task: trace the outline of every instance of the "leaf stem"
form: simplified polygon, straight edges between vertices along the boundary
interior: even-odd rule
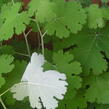
[[[14,5],[14,0],[12,0],[12,4]]]
[[[0,96],[0,101],[4,109],[7,109],[1,97]]]
[[[2,42],[0,42],[0,46],[2,47]]]
[[[41,37],[41,41],[42,53],[44,56],[44,43],[41,30],[37,21],[36,21],[39,33]]]
[[[37,21],[35,21],[37,24],[38,29],[41,39],[41,41],[42,53],[44,56],[44,42],[43,38],[47,32],[47,30],[43,35],[41,31],[41,30]]]
[[[40,33],[38,31],[37,35],[38,41],[38,50],[40,50],[41,41],[40,40]]]
[[[30,30],[26,35],[24,31],[23,33],[25,40],[27,48],[27,51],[30,58],[31,56],[30,50],[28,42],[27,37],[32,30]]]
[[[24,56],[29,57],[29,55],[18,52],[15,52],[16,54]]]
[[[2,96],[10,90],[10,88],[8,89],[1,94],[0,93],[0,98]]]

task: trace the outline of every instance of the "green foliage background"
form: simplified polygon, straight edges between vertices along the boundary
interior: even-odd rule
[[[31,109],[27,98],[23,101],[17,101],[13,99],[12,94],[7,90],[11,87],[16,83],[20,82],[20,80],[25,70],[26,66],[29,61],[29,55],[34,51],[39,53],[44,52],[45,57],[47,61],[43,66],[45,70],[54,69],[66,74],[67,78],[68,86],[68,90],[63,100],[59,101],[59,105],[56,109],[109,109],[109,7],[105,4],[108,0],[103,0],[104,4],[100,7],[96,4],[92,4],[89,0],[74,1],[74,0],[69,1],[59,0],[31,0],[27,7],[24,7],[22,2],[17,0],[13,2],[10,0],[0,0],[0,97],[3,101],[7,108],[8,109]],[[25,29],[27,34],[29,31],[34,32],[34,37],[28,35],[29,46],[30,50],[30,54],[29,53],[26,47],[25,38],[23,37]],[[41,38],[41,34],[46,32],[44,41],[45,48],[41,50],[42,42]],[[23,34],[22,40],[19,40],[20,34]],[[32,46],[30,39],[35,43]],[[2,109],[2,105],[0,103],[0,109]],[[37,41],[33,41],[37,37]]]

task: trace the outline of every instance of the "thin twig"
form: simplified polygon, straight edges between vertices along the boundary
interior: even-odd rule
[[[2,47],[2,42],[0,42],[0,46]]]
[[[41,30],[40,29],[38,22],[36,21],[38,29],[39,32],[41,37],[41,41],[42,53],[44,56],[44,43]]]
[[[23,53],[15,52],[16,54],[24,56],[29,57],[29,55]]]
[[[0,93],[0,98],[2,96],[10,90],[10,88],[8,89],[1,94]]]
[[[40,48],[40,44],[41,46],[40,41],[40,36],[39,31],[37,35],[38,41],[38,51]]]
[[[44,54],[44,42],[43,38],[47,32],[47,30],[43,35],[41,31],[41,30],[37,21],[36,21],[39,33],[40,33],[41,39],[42,52],[43,56]]]
[[[14,0],[12,0],[12,4],[14,5]]]
[[[0,101],[4,109],[7,109],[3,101],[2,102],[2,98],[0,96]]]
[[[32,21],[36,22],[38,29],[41,39],[41,41],[42,53],[44,56],[44,42],[43,38],[47,32],[47,30],[43,35],[42,33],[38,23],[36,20],[37,19],[32,19]],[[39,41],[39,43],[40,43],[40,42]]]
[[[42,35],[43,38],[46,34],[48,32],[46,31],[45,31]]]
[[[32,31],[29,31],[26,35],[24,31],[23,33],[25,40],[27,48],[27,50],[29,57],[31,57],[30,50],[27,38],[28,34]]]
[[[32,29],[30,29],[26,34],[26,38],[32,31]]]

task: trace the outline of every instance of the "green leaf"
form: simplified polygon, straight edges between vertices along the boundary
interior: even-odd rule
[[[5,84],[5,80],[0,74],[0,88]]]
[[[52,60],[53,52],[50,50],[46,49],[44,50],[45,54],[45,57],[47,61],[52,62]]]
[[[75,44],[72,42],[72,37],[60,39],[56,37],[53,37],[53,41],[52,44],[53,42],[53,47],[54,51],[58,51],[63,49],[67,50],[65,49],[73,48],[71,47]]]
[[[83,31],[74,36],[70,36],[72,37],[72,43],[75,43],[76,47],[72,50],[71,51],[74,55],[77,61],[78,61],[82,64],[84,72],[90,72],[90,70],[92,70],[94,74],[100,74],[107,70],[107,62],[105,58],[104,60],[104,55],[100,52],[105,52],[108,58],[109,55],[108,50],[109,52],[109,48],[108,44],[109,40],[108,35],[108,31],[109,27],[104,28],[106,29],[96,31],[90,30],[85,28]]]
[[[105,3],[109,2],[109,0],[102,0],[103,3]]]
[[[11,0],[0,0],[0,9],[1,7],[4,3],[10,2],[9,1]]]
[[[96,104],[95,107],[95,109],[109,109],[109,104]]]
[[[11,87],[15,84],[20,82],[21,80],[21,78],[24,72],[27,65],[27,62],[23,60],[21,61],[17,60],[14,62],[15,68],[12,70],[13,71],[8,74],[6,74],[4,75],[5,81],[5,83],[0,90],[0,93],[2,93]],[[13,93],[9,92],[4,95],[2,96],[4,97],[2,97],[4,101],[7,105],[12,105],[13,106],[16,100],[14,98],[13,100],[12,94]],[[15,107],[18,107],[17,106],[17,104],[15,104]],[[8,106],[10,107],[12,106]],[[18,108],[16,108],[14,108],[16,109]]]
[[[9,108],[7,109],[12,109],[14,106],[14,109],[21,109],[19,108],[26,109],[31,109],[30,104],[26,101],[27,102],[23,102],[15,101],[17,102],[13,105],[9,106]]]
[[[21,41],[16,40],[12,41],[11,45],[13,46],[16,53],[17,54],[18,53],[19,54],[20,53],[27,54],[27,50],[25,49],[26,47],[25,41],[23,40]],[[21,57],[21,56],[20,55],[20,57]]]
[[[82,2],[81,3],[84,7],[88,6],[93,2],[90,0],[77,0],[78,2]]]
[[[14,48],[12,46],[8,45],[4,45],[0,47],[0,55],[3,54],[14,55],[15,53]]]
[[[94,4],[91,5],[87,8],[86,9],[88,17],[88,24],[89,28],[94,28],[95,29],[99,27],[100,28],[104,27],[105,23],[104,19],[103,18],[102,9],[100,9],[98,5]]]
[[[109,8],[102,8],[102,13],[105,20],[109,20]]]
[[[55,17],[56,15],[54,12],[55,7],[55,3],[54,3],[49,0],[43,0],[45,1],[41,0],[31,0],[31,2],[29,4],[29,12],[30,16],[33,16],[35,14],[36,15],[36,19],[40,22],[42,23],[46,21],[49,21]]]
[[[21,5],[20,3],[16,3],[12,5],[10,3],[6,5],[3,5],[0,15],[0,19],[2,22],[0,26],[0,34],[1,32],[0,38],[1,42],[2,40],[6,40],[10,38],[15,34],[19,34],[23,32],[26,28],[26,25],[29,24],[30,18],[29,18],[27,13],[25,11],[23,12],[18,12],[21,11]]]
[[[104,73],[103,75],[97,76],[90,76],[87,81],[89,86],[89,87],[86,91],[86,92],[85,96],[88,101],[92,103],[97,102],[95,103],[102,104],[109,104],[109,73]]]
[[[86,15],[84,10],[81,5],[77,2],[73,1],[74,2],[70,1],[72,2],[66,2],[62,1],[64,2],[55,3],[57,4],[56,9],[56,15],[57,15],[55,19],[51,21],[46,25],[45,30],[47,30],[47,33],[50,35],[54,35],[52,34],[56,33],[56,36],[60,38],[67,37],[68,37],[71,32],[74,33],[76,33],[81,30],[86,21]]]
[[[69,101],[69,106],[67,106],[67,109],[71,108],[74,109],[85,109],[87,106],[87,100],[85,99],[83,94],[81,93],[77,93],[77,95],[71,100],[73,101]],[[71,106],[73,107],[70,107]]]
[[[53,61],[57,67],[57,69],[58,71],[66,73],[66,75],[71,76],[73,74],[77,75],[81,73],[82,71],[80,66],[81,66],[79,62],[75,61],[72,60],[74,60],[74,56],[71,54],[67,52],[65,53],[62,52],[64,51],[60,51],[56,53],[54,53],[53,57]]]
[[[13,72],[9,72],[11,73],[5,75],[4,78],[5,76],[6,83],[3,88],[4,91],[5,89],[10,87],[15,84],[20,82],[21,80],[21,78],[25,70],[27,63],[28,62],[21,60],[23,61],[18,61],[17,59],[14,63],[15,67],[12,71]],[[12,80],[12,78],[13,78],[13,79]]]
[[[74,109],[83,109],[87,106],[86,99],[83,97],[83,93],[80,93],[80,95],[77,91],[77,89],[81,88],[81,82],[82,82],[80,77],[78,76],[75,76],[68,78],[68,85],[69,83],[68,88],[66,95],[65,95],[63,100],[59,102],[59,106],[58,109],[71,109],[69,108]]]
[[[44,71],[51,70],[55,70],[55,66],[54,66],[50,63],[49,62],[45,62],[43,66],[44,70]]]
[[[0,74],[4,73],[8,73],[12,71],[14,67],[14,63],[13,65],[12,63],[14,59],[14,57],[10,55],[1,55],[0,58]]]
[[[73,101],[74,99],[73,98],[76,94],[78,89],[81,88],[82,84],[81,85],[82,80],[80,76],[78,75],[82,72],[81,68],[80,63],[76,61],[74,61],[74,56],[71,54],[67,52],[65,53],[62,52],[64,51],[60,51],[58,52],[53,54],[53,62],[55,67],[54,68],[59,71],[66,74],[67,78],[68,85],[68,89],[66,94],[63,100],[61,101],[60,101],[58,109],[65,109],[65,104],[68,108],[66,109],[69,109],[69,107],[73,109],[76,109],[72,107],[74,106]]]
[[[31,27],[33,32],[38,32],[38,28],[36,23],[32,21],[30,24],[30,28]]]
[[[2,98],[5,104],[7,104],[9,106],[10,105],[14,105],[16,101],[13,97],[11,92],[9,92],[5,93],[2,97]]]

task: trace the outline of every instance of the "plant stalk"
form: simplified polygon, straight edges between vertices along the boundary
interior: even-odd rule
[[[0,101],[4,109],[7,109],[1,97],[0,96]]]
[[[31,56],[30,50],[27,38],[28,34],[29,33],[25,34],[25,32],[23,32],[26,44],[27,48],[27,51],[30,58]]]

